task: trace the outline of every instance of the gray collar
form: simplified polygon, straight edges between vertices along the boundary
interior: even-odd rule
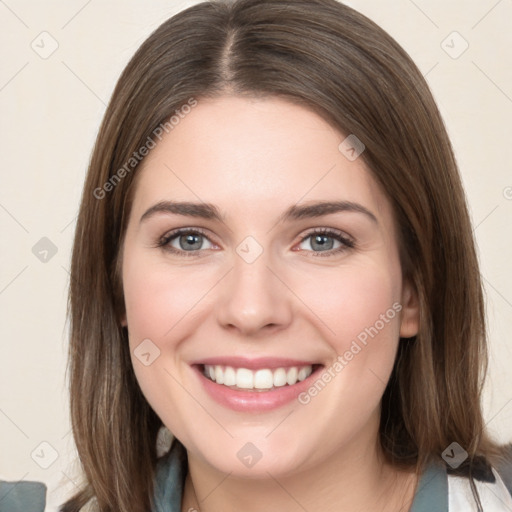
[[[182,444],[175,438],[169,451],[157,461],[154,495],[155,507],[152,512],[181,512],[181,504],[185,481],[188,469],[188,462],[186,450]]]
[[[426,469],[421,476],[412,505],[409,512],[448,512],[448,480],[445,466],[435,464],[431,464]]]
[[[181,504],[185,481],[188,470],[188,463],[186,450],[179,440],[174,439],[171,449],[157,461],[155,488],[155,509],[151,512],[181,512]],[[448,485],[446,469],[442,466],[431,464],[421,476],[410,512],[448,512]]]

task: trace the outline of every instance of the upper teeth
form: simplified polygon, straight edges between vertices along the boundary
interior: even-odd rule
[[[234,368],[229,366],[211,365],[204,365],[204,374],[212,380],[227,386],[234,386],[246,389],[269,389],[274,386],[279,387],[287,384],[292,385],[307,378],[312,372],[312,365],[300,367],[279,368],[274,370],[268,369],[259,369],[254,371],[246,368]]]

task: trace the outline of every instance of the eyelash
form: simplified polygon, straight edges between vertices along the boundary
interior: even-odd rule
[[[313,257],[329,257],[355,247],[355,243],[349,238],[337,231],[329,228],[321,228],[310,231],[300,240],[299,245],[309,238],[315,235],[322,235],[330,237],[340,242],[342,246],[336,249],[332,249],[327,251],[305,251],[308,252],[314,252]],[[158,241],[157,246],[165,250],[180,256],[193,257],[198,255],[196,254],[202,250],[188,251],[179,250],[169,245],[172,240],[181,235],[186,234],[201,235],[209,239],[206,233],[199,228],[182,228],[173,231],[165,235]]]

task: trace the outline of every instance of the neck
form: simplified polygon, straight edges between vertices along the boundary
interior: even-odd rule
[[[188,453],[189,471],[186,479],[181,512],[237,512],[241,510],[248,512],[258,512],[262,510],[273,512],[296,512],[306,510],[310,512],[366,511],[371,512],[376,511],[383,512],[399,510],[405,512],[409,509],[414,497],[417,478],[413,470],[406,472],[397,470],[385,462],[374,436],[374,442],[363,444],[353,443],[348,447],[342,447],[322,461],[320,465],[282,476],[269,474],[268,478],[252,479],[242,478],[221,473]]]

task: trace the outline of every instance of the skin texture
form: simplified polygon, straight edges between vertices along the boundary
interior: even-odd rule
[[[414,493],[415,477],[387,467],[379,456],[378,433],[381,397],[392,370],[399,338],[415,336],[418,328],[417,295],[402,278],[392,208],[360,157],[351,162],[337,147],[346,138],[314,112],[279,98],[255,99],[227,96],[202,101],[148,154],[139,172],[123,250],[123,285],[132,362],[143,394],[164,423],[186,447],[190,464],[182,507],[207,511],[394,510],[404,504],[406,511]],[[403,306],[323,390],[304,405],[294,401],[275,410],[258,414],[235,412],[216,403],[204,391],[197,376],[190,366],[190,362],[212,356],[287,357],[323,363],[328,369],[362,332],[376,323],[396,302]],[[340,200],[356,202],[372,212],[378,222],[361,213],[345,211],[314,218],[280,222],[279,217],[290,205]],[[139,220],[150,207],[162,200],[214,203],[224,216],[224,222],[161,213]],[[162,237],[177,228],[202,228],[194,255],[179,236],[169,242],[181,255],[157,246]],[[356,244],[334,253],[343,243],[328,237],[323,252],[310,232],[318,227],[336,230]],[[253,262],[248,264],[235,250],[247,236],[252,236],[264,252]],[[161,354],[147,367],[132,352],[146,338],[159,348]],[[237,451],[249,441],[263,453],[258,463],[248,469],[237,457]]]

